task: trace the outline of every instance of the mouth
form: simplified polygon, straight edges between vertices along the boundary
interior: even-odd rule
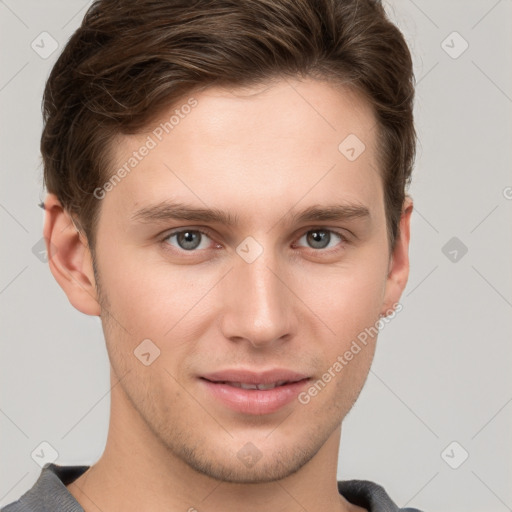
[[[300,381],[291,381],[283,380],[271,383],[248,383],[244,382],[222,381],[212,381],[208,379],[204,379],[215,384],[223,384],[229,386],[246,390],[269,390],[289,384],[292,384]]]
[[[246,372],[222,372],[222,374],[212,374],[200,377],[198,381],[202,382],[209,399],[214,398],[214,403],[243,414],[258,415],[271,414],[288,405],[295,400],[302,389],[307,385],[311,378],[302,374],[287,372],[250,373]]]

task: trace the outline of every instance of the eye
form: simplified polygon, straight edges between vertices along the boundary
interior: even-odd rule
[[[337,232],[332,230],[319,228],[310,230],[303,235],[299,240],[299,244],[304,238],[309,246],[314,249],[329,249],[333,248],[338,245],[339,241],[343,242],[347,242],[347,240],[344,236]],[[333,244],[330,242],[336,242]]]
[[[205,249],[209,247],[209,244],[204,242],[210,237],[204,232],[199,230],[185,229],[180,231],[176,231],[166,236],[163,241],[179,249],[187,251],[193,251],[197,249]]]

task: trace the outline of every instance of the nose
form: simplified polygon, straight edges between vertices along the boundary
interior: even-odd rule
[[[273,347],[284,342],[294,335],[297,323],[294,311],[294,295],[287,285],[287,278],[286,273],[270,251],[264,251],[254,262],[248,263],[241,258],[235,257],[234,266],[222,283],[223,305],[221,323],[222,332],[226,338],[235,341],[249,343],[255,348]]]

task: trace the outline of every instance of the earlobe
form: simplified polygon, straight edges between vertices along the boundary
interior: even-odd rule
[[[48,194],[44,202],[45,216],[44,228],[43,232],[48,253],[48,261],[52,274],[66,294],[71,304],[78,310],[87,315],[99,316],[101,312],[94,275],[90,250],[85,235],[79,232],[68,212],[64,210],[60,202],[54,194]]]
[[[410,221],[413,208],[413,202],[411,196],[406,196],[402,210],[400,222],[399,233],[390,261],[383,304],[384,310],[380,313],[385,316],[391,313],[394,304],[398,303],[407,283],[409,275],[409,258],[410,228]]]

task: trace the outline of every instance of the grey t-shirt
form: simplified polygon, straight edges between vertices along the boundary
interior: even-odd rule
[[[3,507],[0,512],[84,512],[81,506],[65,486],[71,483],[87,470],[90,466],[61,466],[47,462],[44,466],[38,479],[34,485],[16,501]],[[398,508],[381,486],[370,481],[360,480],[349,480],[345,481],[338,481],[338,488],[340,493],[347,501],[367,509],[370,512],[422,512],[417,509],[411,508]]]

